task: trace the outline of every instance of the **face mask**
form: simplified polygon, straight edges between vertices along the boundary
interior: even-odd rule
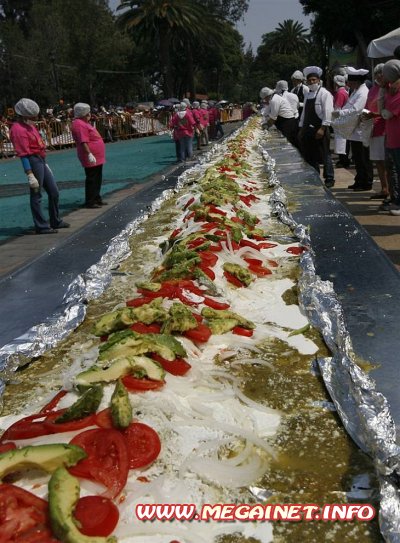
[[[313,83],[315,84],[308,84],[308,86],[311,92],[314,92],[318,90],[319,84],[317,83]]]
[[[182,119],[184,118],[186,114],[186,110],[184,111],[179,111],[178,114],[179,118]]]
[[[32,119],[29,118],[25,120],[25,123],[31,126],[35,126],[35,121]]]

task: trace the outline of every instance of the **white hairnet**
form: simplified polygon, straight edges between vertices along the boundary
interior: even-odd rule
[[[186,103],[187,106],[191,106],[189,105],[191,104],[189,99],[187,98],[185,98],[181,101],[185,103]]]
[[[374,69],[374,74],[382,74],[383,72],[384,63],[380,63],[376,65]]]
[[[77,118],[81,118],[85,116],[89,113],[90,113],[90,105],[85,103],[76,103],[74,106],[74,117]]]
[[[388,81],[393,83],[393,82],[397,81],[400,77],[400,60],[394,59],[392,59],[384,64],[383,73],[384,78]]]
[[[22,98],[15,104],[14,109],[17,114],[24,117],[35,117],[39,114],[40,110],[39,105],[34,101],[28,98]]]
[[[297,70],[292,74],[291,79],[300,80],[298,81],[303,81],[304,77],[302,72],[299,70]]]
[[[201,104],[201,108],[206,109],[208,109],[208,102],[204,101],[202,101]]]
[[[306,78],[311,75],[315,75],[319,78],[321,78],[323,71],[320,67],[316,66],[309,66],[305,68],[304,67],[303,73]]]
[[[333,79],[335,84],[340,87],[344,87],[346,84],[346,77],[342,75],[338,74],[339,75],[335,75]]]
[[[180,104],[179,110],[180,109],[182,111],[186,110],[187,109],[187,105],[183,100]]]
[[[192,105],[194,109],[195,108],[196,109],[200,107],[200,103],[198,101],[194,101]]]
[[[263,99],[267,97],[272,95],[274,92],[274,90],[270,88],[266,87],[265,87],[260,90],[260,98]]]
[[[288,91],[288,82],[284,80],[281,80],[276,83],[276,85],[275,92],[279,92],[278,93],[285,91]]]

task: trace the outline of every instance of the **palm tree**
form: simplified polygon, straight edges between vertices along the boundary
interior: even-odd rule
[[[309,43],[307,31],[304,27],[302,23],[288,19],[279,24],[278,26],[272,34],[270,44],[273,52],[284,54],[295,54],[304,52]]]
[[[166,98],[173,94],[173,81],[171,59],[172,40],[175,34],[185,38],[188,45],[186,53],[190,53],[190,36],[198,36],[203,28],[206,14],[203,7],[194,0],[138,0],[134,2],[130,0],[122,0],[117,10],[128,9],[118,17],[118,23],[125,28],[135,29],[135,34],[140,42],[152,40],[157,48],[163,82],[164,94]]]

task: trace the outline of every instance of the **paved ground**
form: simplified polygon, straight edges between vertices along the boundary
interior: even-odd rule
[[[391,215],[387,212],[377,211],[382,202],[379,200],[371,200],[370,197],[375,192],[380,192],[380,184],[378,180],[374,181],[373,190],[368,192],[355,192],[346,188],[354,182],[355,170],[338,168],[335,173],[336,183],[332,190],[332,194],[343,204],[356,219],[367,231],[381,249],[386,253],[389,258],[400,272],[400,217]]]

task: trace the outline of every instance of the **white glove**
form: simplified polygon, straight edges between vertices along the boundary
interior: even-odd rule
[[[37,179],[33,173],[29,173],[28,176],[28,180],[30,188],[34,190],[39,188],[40,187],[39,183]]]
[[[89,153],[88,156],[88,160],[90,164],[96,164],[96,160],[95,156],[91,153]]]
[[[393,116],[393,114],[389,111],[385,109],[382,109],[381,114],[382,118],[386,120],[392,118]]]

